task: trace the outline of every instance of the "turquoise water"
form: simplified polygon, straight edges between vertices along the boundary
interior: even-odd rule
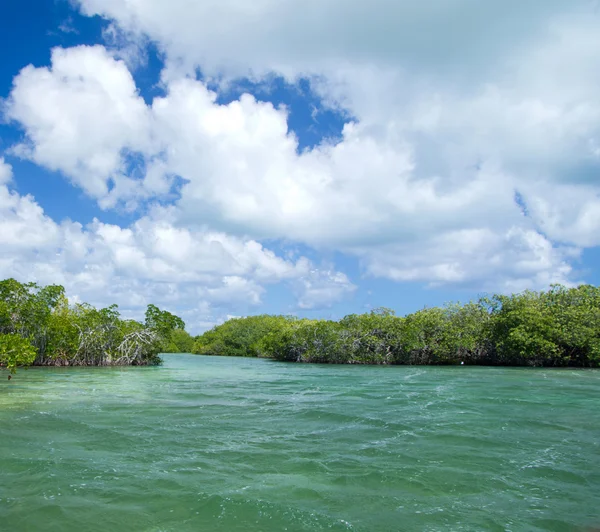
[[[496,530],[501,531],[568,531],[600,526],[600,371],[550,370],[456,367],[373,367],[289,365],[260,360],[166,355],[163,368],[33,369],[19,372],[12,381],[0,380],[0,531],[301,531],[305,530],[402,531]]]

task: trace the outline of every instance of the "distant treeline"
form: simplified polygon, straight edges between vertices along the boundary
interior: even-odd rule
[[[63,287],[56,285],[41,287],[33,283],[20,283],[13,279],[0,281],[0,367],[13,371],[19,366],[41,365],[66,366],[153,365],[161,364],[161,359],[158,355],[171,345],[173,337],[184,332],[185,324],[180,318],[153,305],[148,305],[144,323],[121,318],[116,305],[101,309],[97,309],[87,304],[69,304]]]
[[[464,305],[452,304],[439,308],[427,308],[400,318],[388,309],[379,309],[366,314],[347,316],[339,321],[299,319],[285,316],[257,316],[231,320],[197,337],[191,349],[196,354],[271,358],[280,361],[316,363],[396,365],[411,364],[446,365],[451,364],[515,366],[600,367],[600,288],[586,285],[570,289],[556,285],[546,292],[529,291],[512,296],[494,295]]]

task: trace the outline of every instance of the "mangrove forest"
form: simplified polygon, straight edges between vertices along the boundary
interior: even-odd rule
[[[600,367],[600,289],[590,285],[568,288],[557,284],[546,291],[527,291],[519,294],[486,296],[466,304],[449,304],[442,307],[426,308],[401,317],[388,308],[379,308],[368,313],[348,315],[339,321],[263,315],[232,319],[194,338],[185,329],[185,323],[177,316],[152,305],[147,306],[144,323],[122,317],[116,304],[99,310],[85,303],[70,304],[61,285],[41,287],[34,283],[20,283],[13,279],[0,281],[0,366],[13,372],[18,366],[86,366],[157,365],[162,363],[158,353],[191,353],[200,355],[257,357],[289,362],[382,365],[466,365],[564,367]]]
[[[465,304],[450,304],[443,307],[423,309],[403,317],[396,316],[393,311],[383,308],[364,314],[352,314],[338,321],[264,315],[230,320],[197,337],[192,348],[192,353],[204,355],[263,357],[280,361],[341,364],[398,365],[450,365],[454,364],[504,366],[600,367],[600,288],[588,285],[571,288],[557,285],[546,291],[528,291],[513,295],[493,295]]]
[[[85,303],[70,304],[62,286],[54,285],[41,287],[34,283],[20,283],[13,279],[0,281],[0,366],[12,372],[19,366],[91,366],[160,365],[159,353],[167,351],[173,344],[173,338],[180,338],[185,326],[184,322],[177,316],[152,305],[147,306],[144,323],[122,318],[116,304],[99,310]]]

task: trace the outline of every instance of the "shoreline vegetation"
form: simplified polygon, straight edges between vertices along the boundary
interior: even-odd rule
[[[138,366],[159,365],[163,362],[159,356],[172,342],[172,338],[184,332],[185,323],[178,317],[153,305],[147,307],[144,323],[122,318],[115,304],[101,310],[84,303],[70,304],[61,285],[41,287],[34,283],[20,283],[13,279],[0,281],[0,368],[14,373],[18,367],[35,366]]]
[[[281,361],[310,363],[385,365],[457,365],[560,367],[600,368],[600,289],[589,284],[573,288],[555,285],[550,290],[541,292],[529,291],[509,296],[495,295],[462,305],[450,304],[443,307],[426,308],[400,318],[389,309],[381,308],[366,314],[352,314],[338,321],[302,319],[286,316],[263,315],[230,320],[197,337],[190,352],[200,355],[258,357]]]
[[[388,308],[380,308],[364,314],[351,314],[338,321],[267,315],[232,319],[196,337],[185,331],[185,323],[177,316],[149,304],[143,322],[121,318],[116,304],[100,310],[84,303],[70,304],[61,285],[41,287],[34,283],[20,283],[13,279],[0,281],[0,367],[14,373],[19,366],[144,366],[162,364],[159,353],[190,353],[201,355],[269,358],[278,361],[307,363],[381,365],[460,365],[600,368],[600,288],[589,285],[570,288],[555,284],[549,291],[527,291],[509,296],[494,295],[461,305],[456,303],[420,310],[401,318]]]

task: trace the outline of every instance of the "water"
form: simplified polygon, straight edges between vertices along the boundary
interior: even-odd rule
[[[600,525],[600,371],[411,367],[382,368],[290,365],[261,360],[166,355],[163,368],[33,369],[19,372],[12,381],[0,380],[0,531],[155,531],[447,531],[451,530],[530,531],[576,531]]]

